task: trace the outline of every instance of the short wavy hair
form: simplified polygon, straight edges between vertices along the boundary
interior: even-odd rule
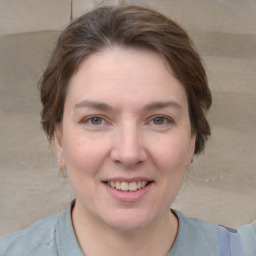
[[[159,13],[151,9],[135,6],[113,6],[111,7],[101,7],[85,14],[74,21],[61,33],[59,37],[49,63],[39,83],[42,105],[41,120],[42,126],[49,140],[53,139],[57,125],[62,121],[65,99],[70,80],[72,76],[77,70],[82,61],[89,55],[99,51],[107,47],[117,45],[123,47],[151,50],[161,55],[174,72],[177,78],[183,85],[186,91],[192,132],[196,134],[195,155],[203,151],[207,139],[210,134],[210,127],[206,117],[206,113],[210,108],[212,100],[211,93],[209,89],[205,70],[200,57],[187,33],[180,26],[170,19]]]

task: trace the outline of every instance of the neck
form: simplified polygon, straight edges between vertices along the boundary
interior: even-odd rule
[[[118,255],[127,256],[133,255],[134,256],[154,256],[156,255],[163,256],[167,255],[175,240],[178,230],[178,220],[171,211],[157,221],[140,230],[132,231],[123,231],[115,230],[97,221],[93,220],[86,215],[82,214],[79,204],[76,203],[72,213],[72,219],[74,228],[78,241],[83,252],[87,256],[95,255],[100,256],[120,256]]]

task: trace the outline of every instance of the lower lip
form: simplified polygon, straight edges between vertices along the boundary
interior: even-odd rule
[[[151,182],[151,183],[144,187],[136,191],[123,191],[115,189],[104,183],[103,183],[105,186],[108,192],[115,198],[121,201],[126,202],[133,202],[141,200],[149,191],[151,188],[153,184],[153,182]]]

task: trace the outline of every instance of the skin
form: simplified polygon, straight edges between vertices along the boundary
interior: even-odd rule
[[[55,141],[57,154],[63,168],[67,168],[70,180],[77,197],[72,217],[75,232],[83,252],[87,255],[166,255],[172,246],[178,231],[178,220],[169,208],[180,190],[187,167],[190,165],[195,145],[195,135],[191,133],[186,93],[184,87],[174,76],[171,68],[167,68],[161,56],[153,52],[115,47],[105,49],[88,57],[81,64],[78,71],[72,76],[66,98],[62,123],[56,130]],[[120,180],[149,180],[150,184],[143,196],[119,198],[122,192],[117,192],[118,198],[110,193],[109,186],[103,182],[115,179]]]

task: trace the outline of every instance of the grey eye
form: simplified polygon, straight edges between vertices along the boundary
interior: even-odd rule
[[[153,123],[156,125],[161,125],[165,123],[166,122],[166,118],[162,117],[157,117],[153,119]]]
[[[91,124],[96,125],[101,125],[103,121],[102,118],[98,117],[94,117],[90,118],[90,120]]]

